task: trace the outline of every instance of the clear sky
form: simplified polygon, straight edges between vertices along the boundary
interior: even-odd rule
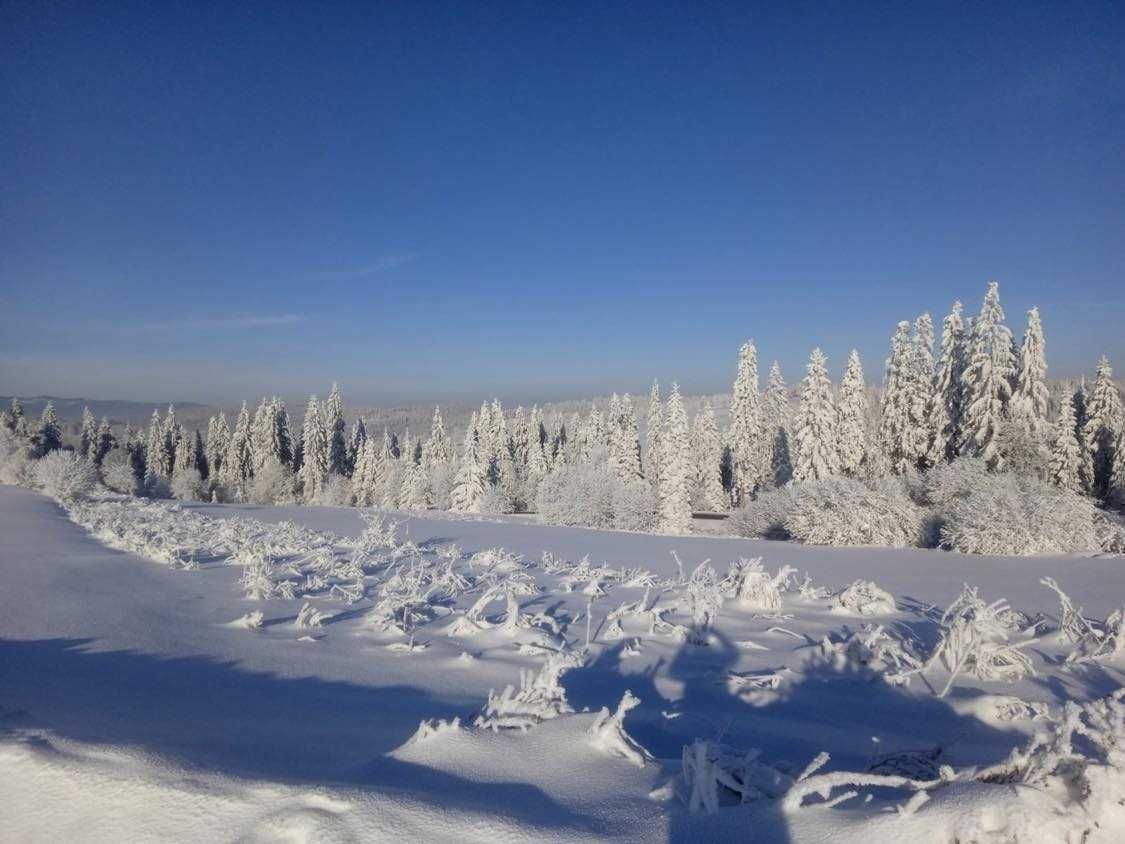
[[[3,2],[0,18],[0,391],[164,400],[226,401],[268,393],[322,392],[336,378],[353,401],[499,397],[521,402],[645,388],[655,376],[695,394],[728,388],[739,343],[754,336],[766,362],[777,357],[794,383],[813,344],[823,346],[838,379],[848,348],[859,348],[870,379],[878,379],[894,322],[929,309],[939,321],[955,296],[975,311],[989,279],[998,279],[1010,323],[1019,334],[1029,305],[1042,308],[1053,375],[1090,371],[1103,350],[1125,371],[1125,4],[1021,2],[1017,4],[715,3],[347,3]]]

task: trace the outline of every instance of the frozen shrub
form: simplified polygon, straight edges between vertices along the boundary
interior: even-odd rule
[[[259,469],[250,484],[249,493],[249,499],[252,503],[267,505],[278,505],[294,503],[296,497],[295,488],[295,480],[292,472],[286,467],[280,463],[271,461]]]
[[[733,512],[727,522],[735,534],[748,537],[772,539],[789,539],[790,535],[787,525],[788,519],[795,505],[795,497],[792,487],[784,487],[760,494],[744,507]]]
[[[950,500],[939,511],[942,522],[940,533],[942,545],[962,553],[1016,555],[1083,552],[1101,549],[1101,542],[1096,527],[1097,509],[1088,499],[1035,478],[1010,474],[999,474],[978,479],[971,490]]]
[[[451,495],[455,473],[452,465],[444,463],[434,463],[428,469],[430,493],[433,505],[440,510],[449,510],[451,506]]]
[[[923,475],[917,501],[921,504],[941,508],[960,498],[967,496],[974,489],[994,476],[989,473],[985,460],[977,458],[959,458],[947,464],[943,463],[932,468]]]
[[[1046,444],[1041,437],[1027,430],[1024,425],[1009,422],[1001,427],[997,437],[997,446],[1001,459],[1001,466],[1006,471],[1046,479],[1048,475],[1050,455]]]
[[[147,474],[144,478],[141,487],[141,493],[144,497],[158,499],[164,499],[171,498],[171,489],[167,480],[158,476],[151,474]]]
[[[324,482],[311,503],[323,506],[350,506],[352,502],[352,489],[350,480],[340,475],[332,474]]]
[[[891,547],[906,547],[918,545],[923,533],[924,512],[911,501],[900,485],[881,484],[873,489],[854,479],[833,478],[801,484],[795,488],[796,503],[787,520],[787,527],[792,537],[810,544],[832,546],[859,545],[875,545]]]
[[[613,495],[615,479],[608,467],[603,464],[588,463],[564,466],[549,473],[540,484],[537,497],[537,508],[541,521],[552,524],[607,528],[613,525]]]
[[[514,508],[511,502],[498,486],[487,486],[478,503],[478,513],[486,515],[499,515],[514,512]]]
[[[865,616],[894,613],[896,609],[896,604],[893,596],[870,581],[856,580],[833,598],[832,611],[851,613]]]
[[[207,488],[198,470],[194,469],[185,469],[177,472],[174,476],[171,483],[171,492],[173,497],[182,501],[202,501],[207,499]]]
[[[136,495],[139,489],[139,484],[135,475],[130,455],[121,449],[115,449],[103,459],[100,469],[103,484],[112,491],[128,495]]]
[[[589,740],[592,746],[610,755],[621,758],[640,769],[653,757],[625,731],[623,722],[626,714],[639,705],[641,701],[627,689],[613,714],[604,706],[588,731]]]
[[[36,484],[45,493],[62,501],[71,501],[85,497],[94,490],[98,482],[96,467],[84,458],[72,451],[55,450],[35,462],[34,475]]]
[[[626,483],[618,483],[614,488],[612,501],[613,515],[613,526],[619,530],[642,531],[654,531],[656,526],[656,501],[651,484],[641,479]]]

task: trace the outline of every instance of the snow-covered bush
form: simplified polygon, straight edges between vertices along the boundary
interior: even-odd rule
[[[788,486],[761,493],[742,508],[731,513],[727,523],[736,535],[755,538],[778,539],[790,539],[787,523],[796,503],[793,487]]]
[[[500,515],[514,512],[513,504],[499,486],[487,486],[485,490],[479,499],[477,512],[484,515]]]
[[[653,757],[625,731],[623,722],[626,714],[642,702],[630,691],[626,689],[615,711],[612,715],[607,707],[603,707],[588,732],[591,745],[608,754],[624,759],[634,766],[641,768]]]
[[[124,449],[115,449],[103,459],[100,469],[102,482],[107,488],[115,492],[128,495],[136,495],[139,490],[139,482],[134,471],[130,455]]]
[[[296,499],[296,490],[295,479],[292,472],[285,466],[278,462],[271,461],[259,469],[250,483],[249,492],[249,499],[252,503],[267,505],[281,505],[293,503]]]
[[[320,487],[311,503],[322,506],[350,506],[353,500],[351,481],[343,475],[331,474]]]
[[[455,469],[451,464],[441,463],[434,463],[428,467],[429,485],[432,503],[438,510],[449,510],[451,506],[451,495],[454,483]]]
[[[834,546],[855,545],[875,545],[891,547],[907,547],[919,545],[923,533],[924,511],[912,502],[902,487],[896,484],[880,484],[874,489],[855,479],[832,478],[797,485],[795,489],[796,503],[788,517],[786,525],[792,537],[810,544]]]
[[[861,580],[856,580],[833,598],[832,611],[848,613],[864,616],[895,613],[896,609],[896,604],[892,595],[872,582]]]
[[[995,474],[977,479],[972,489],[951,499],[938,511],[941,519],[940,537],[943,546],[963,553],[1017,555],[1084,552],[1100,549],[1101,543],[1096,527],[1097,509],[1089,499],[1032,477],[1012,474]]]
[[[581,664],[581,657],[576,654],[555,653],[549,656],[539,672],[520,671],[520,688],[509,685],[500,694],[490,691],[488,700],[480,715],[474,720],[474,727],[496,731],[503,729],[517,729],[525,731],[543,721],[573,712],[567,701],[565,690],[560,683],[560,677],[566,671]]]
[[[176,472],[171,481],[171,492],[173,497],[182,501],[205,501],[208,496],[207,486],[197,469],[185,469]]]
[[[782,566],[776,574],[771,576],[762,565],[761,557],[750,560],[742,559],[732,564],[724,580],[724,587],[727,592],[733,595],[747,608],[763,612],[777,612],[782,606],[782,592],[788,588],[796,569],[789,566]]]
[[[55,450],[35,462],[34,475],[36,485],[45,493],[62,501],[71,501],[88,496],[98,486],[97,468],[89,461],[72,451]]]
[[[1046,479],[1049,469],[1050,453],[1044,438],[1032,432],[1025,426],[1009,420],[1002,425],[997,436],[997,450],[1000,455],[1004,471]]]
[[[994,476],[989,472],[985,460],[977,458],[959,458],[949,463],[940,463],[923,474],[917,503],[930,507],[943,508],[959,498],[963,498],[980,485]]]
[[[614,513],[613,504],[615,478],[606,464],[587,463],[563,466],[548,474],[540,484],[537,496],[537,509],[541,521],[552,524],[607,528],[613,526]]]
[[[626,483],[619,483],[615,485],[612,498],[613,526],[619,530],[642,531],[652,531],[656,529],[657,519],[657,504],[652,485],[644,480],[636,480]]]

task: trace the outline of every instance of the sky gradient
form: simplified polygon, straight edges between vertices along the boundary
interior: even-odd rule
[[[1042,309],[1053,376],[1090,372],[1103,351],[1125,373],[1125,5],[1119,4],[745,4],[140,3],[0,2],[0,393],[223,402],[269,394],[323,393],[337,379],[351,400],[373,402],[499,396],[514,403],[645,389],[654,377],[700,394],[729,388],[740,342],[754,336],[764,362],[777,358],[796,383],[812,345],[824,347],[837,379],[849,348],[859,348],[870,381],[879,379],[894,323],[929,309],[938,323],[954,297],[975,312],[989,279],[998,279],[1009,323],[1019,335],[1028,306]]]

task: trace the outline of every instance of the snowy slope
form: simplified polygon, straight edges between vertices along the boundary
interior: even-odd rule
[[[940,761],[958,769],[1002,762],[1042,721],[996,716],[1009,695],[1050,706],[1100,697],[1123,685],[1120,657],[1061,668],[1065,646],[1049,635],[1026,648],[1038,675],[1011,683],[962,677],[946,699],[935,695],[947,676],[938,669],[901,687],[822,654],[821,639],[875,620],[930,648],[939,630],[928,604],[947,605],[966,581],[1030,614],[1058,615],[1058,599],[1037,580],[1051,574],[1092,617],[1103,618],[1125,599],[1125,567],[1120,559],[993,559],[924,551],[842,550],[726,539],[657,537],[495,522],[413,517],[403,526],[425,556],[455,542],[464,556],[499,545],[535,563],[546,550],[560,560],[642,566],[662,579],[679,574],[669,552],[675,548],[688,569],[707,557],[721,574],[737,558],[761,555],[770,573],[787,563],[809,573],[815,586],[839,588],[862,576],[896,594],[898,610],[867,618],[832,610],[830,599],[786,591],[780,610],[761,611],[727,600],[704,647],[656,630],[640,616],[622,615],[619,639],[607,614],[623,602],[643,600],[646,588],[602,576],[595,588],[565,568],[527,567],[541,592],[518,597],[520,624],[508,631],[502,598],[481,614],[481,630],[456,629],[480,591],[455,600],[407,634],[371,622],[379,577],[371,577],[367,596],[352,603],[313,590],[312,597],[247,600],[238,582],[249,566],[200,555],[196,570],[182,570],[108,547],[69,519],[57,503],[23,490],[0,486],[0,784],[4,840],[518,840],[688,840],[754,829],[758,840],[883,839],[905,835],[937,841],[954,829],[1017,832],[1048,798],[1008,786],[950,784],[910,817],[894,811],[908,796],[880,789],[876,802],[787,810],[772,799],[692,814],[677,795],[681,752],[696,739],[721,740],[795,774],[823,750],[832,755],[825,770],[863,771],[888,752],[940,752]],[[588,657],[561,675],[566,701],[561,713],[523,732],[469,727],[490,694],[543,666],[545,649],[584,648],[587,606],[594,608]],[[354,509],[197,506],[183,514],[301,523],[344,543],[365,527]],[[639,768],[587,734],[600,708],[613,709],[628,689],[642,701],[623,721],[629,735],[653,757]],[[420,720],[455,718],[464,726],[411,743]],[[296,619],[305,601],[329,616],[321,626],[299,628]],[[229,623],[257,609],[264,625],[254,632]],[[690,615],[668,603],[670,629],[690,623]],[[556,637],[543,631],[547,618],[562,629]]]

